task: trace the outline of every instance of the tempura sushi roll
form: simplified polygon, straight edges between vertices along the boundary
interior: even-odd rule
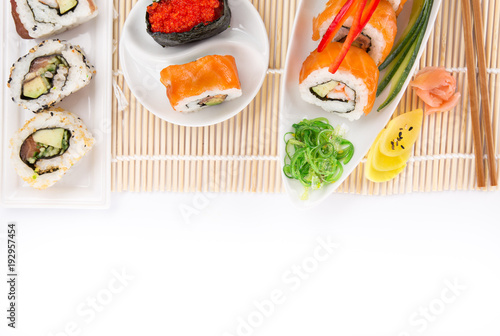
[[[332,42],[320,53],[316,50],[310,54],[303,64],[300,74],[299,87],[302,98],[309,103],[317,105],[329,112],[335,113],[352,121],[359,119],[362,115],[370,112],[375,102],[379,71],[374,61],[362,49],[352,46],[335,74],[329,73],[329,68],[341,51],[342,44],[338,42]]]
[[[390,3],[386,0],[381,0],[367,24],[359,36],[354,42],[353,45],[365,50],[374,60],[377,65],[380,65],[387,57],[390,53],[396,37],[397,31],[397,21],[396,14]],[[323,12],[313,19],[313,40],[317,41],[322,38],[333,20],[347,0],[330,0],[327,4]],[[343,42],[347,36],[353,21],[352,17],[349,17],[340,29],[332,41]]]
[[[79,161],[94,146],[94,139],[81,120],[72,113],[60,110],[48,110],[38,114],[24,125],[14,136],[10,141],[11,155],[11,160],[16,171],[20,177],[32,187],[38,189],[45,189],[53,185],[63,177],[69,169]]]
[[[8,83],[13,101],[33,112],[37,113],[58,103],[64,98],[89,84],[95,72],[94,67],[89,62],[83,51],[77,46],[58,40],[47,40],[35,47],[17,61],[12,67]]]
[[[161,71],[161,81],[166,86],[168,98],[172,107],[177,111],[184,112],[191,112],[199,110],[205,107],[214,106],[241,96],[242,92],[235,59],[230,55],[209,55],[190,63],[179,65],[172,65],[166,68]]]
[[[52,35],[57,34],[81,24],[95,17],[99,13],[93,0],[10,0],[11,4],[11,10],[18,34],[24,39],[46,38]]]

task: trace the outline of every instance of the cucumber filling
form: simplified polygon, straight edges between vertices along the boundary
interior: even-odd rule
[[[49,129],[42,129],[37,131],[28,137],[23,143],[20,150],[20,157],[22,161],[40,175],[56,171],[58,167],[50,167],[42,169],[37,166],[38,160],[48,160],[63,155],[68,149],[70,145],[71,132],[69,130],[62,128],[53,128]]]
[[[37,99],[43,95],[48,93],[54,87],[61,87],[64,85],[69,69],[69,65],[62,55],[50,55],[48,56],[42,56],[36,58],[31,62],[29,72],[25,75],[22,86],[21,98],[29,100],[32,99]]]
[[[334,102],[336,112],[340,112],[345,113],[351,112],[355,109],[356,93],[355,91],[345,84],[337,81],[332,80],[322,83],[310,88],[310,92],[317,98],[322,101],[327,102]]]
[[[41,3],[53,9],[57,9],[59,14],[59,15],[63,15],[69,12],[70,11],[75,9],[78,4],[78,0],[37,0]]]
[[[220,95],[208,96],[202,99],[197,104],[203,107],[206,106],[215,106],[221,104],[227,99],[228,95],[222,94],[218,94]]]

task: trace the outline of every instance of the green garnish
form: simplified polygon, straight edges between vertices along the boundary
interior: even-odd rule
[[[310,189],[316,190],[326,185],[336,182],[343,175],[343,164],[347,164],[351,159],[354,153],[354,147],[352,143],[344,138],[346,131],[342,125],[336,128],[329,124],[327,118],[318,118],[310,120],[305,119],[299,123],[293,125],[294,132],[285,133],[286,151],[285,162],[283,170],[285,175],[289,178],[299,180],[306,189],[301,199],[307,199]]]
[[[387,68],[386,74],[379,84],[377,92],[377,97],[384,91],[386,87],[390,85],[390,91],[387,98],[377,110],[380,111],[392,102],[400,92],[405,82],[408,77],[415,62],[425,35],[427,27],[429,22],[434,0],[415,0],[413,4],[412,12],[410,17],[410,21],[402,36],[385,62],[379,66],[380,71]]]

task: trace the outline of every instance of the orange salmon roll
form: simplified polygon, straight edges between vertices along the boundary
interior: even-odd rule
[[[331,42],[321,54],[316,50],[309,55],[303,64],[299,79],[299,87],[302,98],[307,102],[321,107],[326,111],[335,113],[352,121],[358,119],[364,114],[368,114],[372,109],[375,102],[379,71],[374,61],[362,49],[352,46],[335,74],[329,73],[329,68],[341,50],[342,44],[338,42]]]
[[[242,93],[236,63],[234,57],[230,55],[209,55],[192,62],[185,64],[169,66],[161,71],[161,81],[165,86],[167,90],[167,95],[171,105],[176,111],[185,112],[191,112],[199,110],[205,107],[214,106],[233,99],[240,97]]]
[[[397,31],[397,21],[396,14],[391,4],[386,0],[381,0],[376,9],[373,15],[359,36],[353,44],[369,53],[369,55],[373,58],[377,65],[380,65],[387,57],[390,53],[396,37]],[[322,38],[331,23],[340,10],[348,0],[330,0],[327,4],[325,10],[313,19],[313,40],[316,41]],[[332,40],[338,42],[343,42],[348,34],[353,20],[350,16],[345,22],[342,27]]]

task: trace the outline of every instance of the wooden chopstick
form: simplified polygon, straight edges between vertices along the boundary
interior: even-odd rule
[[[470,101],[471,117],[475,156],[477,179],[477,185],[480,189],[486,187],[483,160],[482,139],[480,131],[479,105],[477,89],[476,74],[476,62],[474,50],[473,36],[471,15],[471,9],[470,0],[461,0],[462,8],[462,13],[465,43],[466,47],[466,54],[467,72],[469,91]]]
[[[472,0],[474,17],[474,27],[476,43],[476,47],[478,59],[480,92],[481,94],[481,101],[483,125],[486,137],[486,142],[487,156],[490,179],[490,186],[498,186],[494,143],[492,131],[489,92],[487,81],[486,56],[485,53],[483,23],[480,0]]]

